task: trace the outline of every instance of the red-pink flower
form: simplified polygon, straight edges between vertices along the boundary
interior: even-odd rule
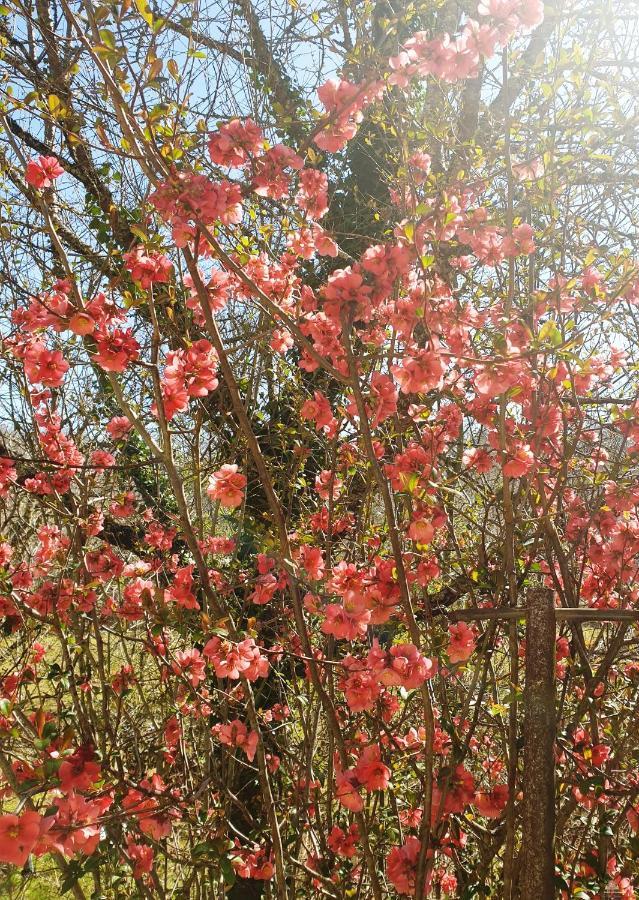
[[[269,662],[267,658],[262,655],[253,638],[248,638],[236,644],[215,636],[208,641],[203,650],[204,655],[213,664],[217,678],[226,678],[237,679],[244,675],[248,680],[254,681],[268,674]]]
[[[411,356],[405,357],[401,366],[393,366],[392,371],[400,385],[401,393],[418,393],[438,389],[442,386],[444,370],[440,356],[435,351],[421,350]]]
[[[131,423],[126,416],[115,416],[106,424],[106,431],[113,440],[119,440],[125,437],[132,427]]]
[[[519,478],[525,476],[532,468],[536,459],[528,446],[521,446],[512,451],[508,456],[508,460],[503,467],[503,474],[508,477],[515,478]]]
[[[300,417],[305,420],[310,420],[314,421],[318,430],[321,429],[325,431],[329,437],[333,436],[337,423],[333,415],[329,400],[319,391],[315,391],[313,398],[305,401],[300,410]]]
[[[252,119],[247,118],[243,120],[235,119],[220,126],[218,130],[209,136],[208,148],[210,157],[213,163],[223,166],[236,167],[244,165],[251,156],[256,156],[263,152],[264,139],[262,131]]]
[[[127,853],[129,857],[134,864],[133,871],[133,875],[135,879],[140,879],[145,874],[151,872],[154,860],[154,852],[153,848],[145,844],[140,844],[135,842],[133,837],[130,834],[127,838]]]
[[[303,167],[303,160],[290,148],[283,144],[277,144],[261,156],[257,158],[254,164],[254,175],[252,185],[253,189],[258,195],[275,199],[280,199],[290,194],[290,176],[287,170],[291,169],[298,170]]]
[[[325,564],[322,552],[320,548],[308,545],[304,545],[299,549],[298,560],[310,579],[316,581],[321,579],[325,572]]]
[[[339,684],[344,694],[347,704],[352,712],[357,712],[372,709],[380,695],[381,688],[378,679],[371,671],[365,670],[359,671],[355,670],[351,672],[345,680]]]
[[[94,319],[87,313],[81,310],[76,312],[69,318],[68,325],[69,329],[75,334],[82,336],[92,334],[96,326]]]
[[[351,858],[355,856],[358,851],[358,847],[360,835],[358,827],[356,823],[352,823],[349,827],[348,832],[337,826],[332,828],[327,838],[327,843],[332,852],[339,856],[346,858]]]
[[[489,791],[478,791],[475,796],[474,804],[480,815],[490,818],[496,818],[500,817],[507,804],[508,796],[508,786],[505,784],[497,784]]]
[[[353,770],[349,770],[345,772],[337,772],[335,779],[335,796],[339,803],[346,808],[354,812],[359,812],[363,809],[364,803],[359,790],[359,786],[357,778]]]
[[[246,477],[238,471],[238,466],[234,464],[224,464],[221,468],[211,475],[207,491],[208,496],[212,499],[220,502],[222,506],[229,508],[236,508],[242,504],[244,497],[244,491],[247,481]]]
[[[49,350],[42,341],[35,341],[28,348],[24,357],[24,366],[27,379],[34,384],[41,384],[47,387],[57,388],[61,386],[65,374],[69,368],[69,363],[65,360],[61,350]]]
[[[325,619],[321,626],[322,633],[331,634],[339,639],[353,640],[359,637],[365,637],[371,617],[371,611],[358,604],[341,605],[337,604],[329,604],[324,608]]]
[[[408,535],[410,539],[421,545],[425,545],[430,543],[434,535],[434,528],[431,522],[422,518],[415,518],[411,523],[408,530]]]
[[[50,187],[56,179],[64,173],[64,170],[55,156],[40,156],[36,159],[30,160],[27,164],[25,172],[25,180],[32,186],[38,189]]]
[[[450,638],[447,650],[447,654],[451,663],[458,663],[468,660],[474,651],[476,646],[476,634],[474,629],[463,622],[455,624],[449,625],[449,632]]]
[[[192,590],[194,582],[193,575],[193,565],[189,565],[178,569],[175,574],[173,583],[164,593],[165,602],[174,602],[186,609],[199,609],[200,606]]]
[[[56,801],[57,811],[53,825],[47,839],[55,849],[69,857],[79,852],[89,856],[94,852],[100,839],[100,818],[113,802],[112,797],[107,795],[94,799],[88,799],[73,791]]]
[[[11,814],[0,816],[0,861],[22,867],[39,839],[44,819],[36,812],[31,810],[24,810],[20,816]]]
[[[274,873],[274,866],[270,859],[266,857],[266,852],[263,848],[257,847],[253,850],[245,849],[240,849],[238,844],[238,848],[233,851],[234,855],[231,861],[235,872],[242,878],[256,880],[267,880],[271,879]]]
[[[140,346],[134,336],[131,329],[116,329],[111,332],[103,331],[96,332],[95,337],[97,352],[94,357],[94,361],[106,371],[123,372],[131,361],[136,360],[139,355]]]
[[[315,169],[305,168],[300,172],[299,181],[299,190],[295,197],[295,203],[312,219],[321,219],[328,210],[328,179],[325,173]]]
[[[131,788],[122,800],[122,807],[137,818],[138,826],[142,832],[157,841],[169,836],[172,830],[172,820],[176,814],[174,809],[164,811],[160,809],[160,804],[152,792],[162,793],[165,787],[160,777],[154,775],[151,781],[145,779],[140,786],[144,788],[145,792]],[[154,778],[156,783],[156,789],[154,790],[153,782]]]
[[[421,845],[418,837],[408,836],[403,845],[394,847],[387,856],[386,865],[387,877],[399,894],[414,896],[417,865]]]
[[[386,790],[390,781],[390,769],[381,760],[381,755],[379,746],[372,745],[365,748],[360,756],[355,769],[357,779],[367,792],[378,790]]]
[[[184,412],[188,407],[189,399],[195,397],[204,397],[218,386],[218,380],[216,374],[218,358],[209,340],[201,339],[192,344],[187,350],[180,349],[167,353],[166,364],[161,383],[165,415],[170,421],[176,412]]]
[[[374,409],[374,414],[371,423],[373,427],[375,427],[397,412],[397,390],[393,381],[389,376],[378,372],[374,372],[371,378],[370,387],[370,399]]]
[[[178,651],[175,655],[175,660],[172,667],[175,673],[185,676],[194,688],[205,678],[205,660],[197,649],[194,648],[186,651]]]
[[[350,307],[355,318],[369,321],[371,316],[371,307],[370,296],[372,292],[372,288],[364,282],[361,272],[355,267],[349,267],[345,269],[337,269],[330,275],[323,289],[324,301],[324,311],[327,317],[338,325],[341,320],[341,311],[343,307]]]
[[[221,743],[230,746],[242,749],[246,755],[249,762],[253,761],[255,757],[257,749],[259,737],[256,731],[248,729],[244,723],[237,719],[227,723],[220,723],[212,727],[212,733],[217,736]]]
[[[81,791],[87,791],[101,776],[101,765],[93,759],[93,750],[82,748],[63,761],[58,772],[61,787],[66,791],[76,790]]]
[[[127,270],[131,273],[132,280],[140,285],[141,289],[148,290],[155,283],[165,283],[169,281],[173,268],[173,264],[165,255],[155,252],[147,252],[143,246],[138,245],[123,256]]]
[[[422,655],[413,644],[402,644],[391,647],[389,654],[389,660],[379,677],[380,682],[387,686],[402,686],[407,689],[419,688],[428,679],[433,677],[437,669],[436,662]]]

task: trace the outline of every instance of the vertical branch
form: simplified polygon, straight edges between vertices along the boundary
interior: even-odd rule
[[[517,751],[518,711],[516,688],[518,681],[518,649],[516,621],[509,623],[508,642],[510,666],[511,700],[509,708],[508,739],[508,800],[506,814],[506,840],[504,860],[504,900],[510,900],[512,893],[516,822],[515,798],[517,773]],[[504,577],[507,590],[507,604],[514,607],[517,602],[517,586],[515,562],[514,534],[515,524],[510,478],[504,474],[502,495],[504,520],[504,540],[503,553]],[[503,89],[505,96],[505,163],[507,182],[507,197],[506,226],[508,235],[512,234],[513,220],[514,188],[512,175],[510,143],[510,110],[508,94],[508,51],[504,48],[502,62]],[[511,254],[508,265],[507,297],[504,306],[504,319],[506,328],[511,315],[515,293],[515,261]],[[499,440],[503,466],[506,461],[507,440],[506,421],[507,397],[503,394],[499,409]]]
[[[523,788],[523,863],[521,893],[522,900],[535,900],[554,897],[555,770],[554,748],[556,727],[555,710],[555,654],[556,628],[553,591],[545,588],[530,590],[526,632],[526,656],[524,704],[525,709],[524,732],[525,738]]]

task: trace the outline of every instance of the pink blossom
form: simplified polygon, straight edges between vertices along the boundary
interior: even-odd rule
[[[134,864],[133,871],[133,875],[135,879],[141,879],[143,875],[152,871],[155,854],[153,848],[145,844],[136,843],[131,835],[127,835],[127,853],[129,857]]]
[[[165,602],[174,602],[186,609],[199,609],[200,605],[197,600],[193,592],[193,565],[189,565],[178,569],[174,576],[174,580],[171,586],[164,591],[164,596]]]
[[[323,576],[325,571],[325,564],[322,552],[320,548],[308,545],[303,545],[298,552],[298,559],[299,563],[304,569],[308,577],[314,581],[320,580]]]
[[[402,846],[394,847],[389,853],[386,860],[386,867],[387,877],[399,894],[415,896],[415,883],[417,871],[417,862],[419,857],[421,844],[418,838],[413,836],[408,836]]]
[[[422,350],[404,359],[401,366],[394,366],[392,370],[398,382],[403,393],[418,393],[440,388],[443,382],[444,369],[439,355],[435,351]]]
[[[367,792],[378,790],[384,790],[389,786],[391,770],[381,760],[381,754],[378,746],[372,745],[365,748],[358,760],[355,771],[358,780]]]
[[[254,175],[252,183],[253,190],[260,196],[269,197],[277,200],[290,195],[290,175],[288,169],[298,170],[303,167],[303,160],[290,148],[282,144],[277,144],[256,160],[254,166]]]
[[[64,173],[64,170],[55,156],[40,156],[36,159],[30,160],[27,164],[25,172],[25,180],[32,186],[38,189],[51,187],[54,181]]]
[[[508,460],[503,467],[503,474],[508,477],[513,478],[520,478],[526,475],[532,469],[535,462],[534,455],[528,446],[521,446],[508,454]]]
[[[312,219],[321,219],[328,210],[328,179],[325,173],[316,169],[305,168],[300,172],[299,181],[299,188],[295,198],[296,204]]]
[[[318,430],[323,429],[329,436],[333,433],[337,423],[333,415],[329,400],[319,391],[315,391],[313,398],[305,401],[300,410],[300,418],[314,421]]]
[[[208,496],[213,500],[219,501],[223,507],[236,508],[242,504],[244,497],[244,491],[247,481],[246,477],[238,471],[238,466],[234,464],[225,464],[211,476],[207,490]]]
[[[139,244],[123,256],[127,270],[131,273],[132,280],[139,284],[142,289],[147,290],[151,288],[154,283],[165,283],[169,281],[173,268],[173,264],[165,255],[155,252],[148,252]]]
[[[113,440],[120,440],[126,436],[132,427],[132,424],[126,416],[115,416],[107,423],[106,428],[107,432]]]
[[[31,382],[54,388],[61,387],[63,378],[69,367],[69,363],[65,360],[61,350],[49,350],[42,341],[35,341],[28,348],[24,357],[24,366],[27,379]]]
[[[178,651],[175,655],[175,660],[172,666],[174,672],[187,678],[194,689],[198,684],[204,680],[205,676],[205,660],[197,649],[194,648],[186,651]]]
[[[140,347],[131,330],[115,329],[111,332],[99,331],[95,333],[95,340],[97,351],[93,358],[98,365],[107,371],[123,372],[129,364],[138,358]]]
[[[366,635],[371,616],[370,611],[352,604],[348,607],[330,603],[324,609],[325,618],[321,626],[322,633],[330,634],[339,639],[353,640]]]
[[[354,812],[359,812],[364,808],[364,803],[360,793],[357,778],[353,770],[349,770],[345,772],[337,772],[335,778],[335,796],[339,803],[346,808]]]
[[[221,743],[230,746],[242,749],[246,755],[249,762],[253,761],[256,754],[259,738],[257,732],[248,729],[244,723],[237,719],[230,722],[216,725],[212,727],[212,733],[217,736]]]
[[[244,165],[251,156],[256,156],[263,152],[264,137],[260,128],[252,119],[247,118],[243,120],[235,119],[220,126],[218,130],[209,136],[208,149],[211,160],[214,164],[230,167],[236,167]]]
[[[455,624],[449,625],[449,629],[450,640],[446,651],[450,662],[453,664],[466,661],[471,656],[475,649],[476,645],[476,634],[474,629],[463,622]]]
[[[327,837],[327,843],[331,851],[337,855],[348,859],[352,858],[357,854],[359,847],[359,830],[356,823],[351,823],[347,832],[337,826],[333,827]]]
[[[508,798],[508,786],[505,784],[498,784],[488,791],[480,791],[476,793],[474,803],[480,815],[490,818],[499,818],[506,806]]]
[[[401,644],[391,647],[387,664],[379,678],[382,684],[389,686],[402,686],[407,689],[413,689],[421,686],[426,680],[431,678],[435,675],[437,668],[436,663],[421,654],[413,644]]]
[[[410,524],[408,531],[409,538],[419,544],[426,545],[430,543],[434,535],[434,528],[431,522],[422,518],[415,518]]]
[[[25,865],[29,855],[39,840],[44,820],[36,811],[26,810],[19,815],[8,814],[0,816],[0,861],[21,867]]]
[[[47,837],[47,843],[67,857],[80,853],[91,855],[95,850],[100,839],[100,819],[113,802],[113,798],[107,794],[95,799],[88,799],[73,791],[56,801],[57,811],[54,823]]]

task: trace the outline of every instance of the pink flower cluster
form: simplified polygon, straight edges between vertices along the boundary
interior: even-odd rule
[[[359,659],[349,654],[343,660],[344,675],[339,684],[349,708],[353,713],[372,709],[382,693],[382,688],[395,687],[402,687],[408,690],[417,688],[437,673],[437,663],[422,655],[413,644],[400,644],[392,646],[389,651],[384,651],[376,639],[371,649],[364,659]]]
[[[343,770],[340,761],[336,758],[335,796],[342,806],[354,812],[360,812],[364,806],[361,790],[363,788],[368,792],[386,789],[389,785],[391,772],[389,767],[382,760],[379,746],[370,745],[361,752],[355,766]]]
[[[193,565],[189,565],[184,567],[179,568],[175,574],[171,586],[165,590],[164,595],[165,602],[174,602],[186,609],[199,609],[200,607],[193,591],[194,584],[193,573]]]
[[[218,678],[228,678],[234,680],[244,677],[250,681],[255,681],[267,675],[269,670],[269,660],[262,655],[253,638],[248,638],[236,643],[215,636],[208,641],[203,650],[203,654],[212,665]]]
[[[64,173],[64,170],[55,156],[40,156],[36,159],[30,160],[27,164],[25,172],[25,179],[29,185],[38,189],[51,187],[54,181]]]
[[[217,369],[218,357],[210,342],[203,338],[196,341],[186,349],[170,351],[167,355],[165,369],[161,380],[162,396],[165,416],[170,421],[176,413],[186,411],[191,398],[205,397],[218,387]]]
[[[290,194],[291,187],[289,170],[298,171],[302,169],[304,164],[302,158],[286,145],[280,143],[270,149],[255,161],[252,188],[258,196],[269,197],[273,199],[283,199]]]
[[[147,252],[143,246],[139,245],[123,255],[126,269],[131,273],[132,280],[137,283],[145,290],[150,289],[154,283],[168,283],[173,269],[173,264],[165,255],[155,252]]]
[[[300,172],[299,181],[299,188],[295,198],[296,205],[305,212],[310,219],[321,219],[328,211],[328,179],[325,173],[316,169],[305,168]]]
[[[221,505],[227,508],[236,508],[242,504],[244,497],[244,491],[247,481],[246,477],[238,471],[239,467],[235,464],[225,464],[211,475],[207,489],[207,494],[212,500],[219,501]]]
[[[247,118],[243,120],[235,119],[220,126],[218,130],[209,136],[208,147],[210,158],[214,164],[229,167],[237,167],[242,166],[251,158],[260,155],[264,149],[264,137],[261,129],[252,119]]]
[[[304,420],[309,420],[314,422],[318,430],[323,430],[328,437],[332,437],[336,434],[337,421],[334,416],[329,402],[325,395],[319,391],[315,391],[312,399],[306,400],[300,410],[300,417]]]
[[[189,223],[199,220],[208,226],[219,222],[225,225],[238,224],[242,219],[242,196],[240,186],[226,180],[212,182],[205,175],[192,173],[178,173],[171,179],[159,184],[154,193],[149,198],[164,220],[172,226],[172,234],[177,247],[184,247],[194,235],[194,229]]]
[[[477,638],[476,628],[469,626],[465,622],[460,622],[449,626],[449,643],[446,651],[450,662],[454,664],[468,660],[476,648]]]
[[[33,384],[40,384],[46,387],[57,388],[61,386],[65,374],[69,368],[69,363],[65,360],[61,351],[49,349],[43,341],[37,339],[28,345],[23,357],[25,373],[29,382]]]
[[[225,723],[218,723],[212,727],[211,732],[224,745],[241,749],[245,754],[249,762],[253,761],[256,754],[258,742],[258,735],[256,731],[247,729],[246,725],[238,719]]]
[[[543,22],[543,0],[481,0],[478,7],[478,15],[489,18],[490,22],[480,24],[471,18],[467,21],[460,35],[455,39],[446,33],[431,40],[425,32],[419,32],[406,42],[400,54],[390,59],[389,64],[392,71],[390,83],[405,88],[413,77],[432,75],[444,81],[451,83],[477,75],[481,56],[491,57],[497,48],[506,44],[519,28],[531,28]]]
[[[383,82],[374,82],[367,85],[354,84],[345,79],[331,78],[317,89],[318,96],[326,111],[326,122],[314,138],[315,144],[323,150],[330,152],[335,152],[341,149],[354,137],[363,118],[363,109],[383,93],[384,87]]]

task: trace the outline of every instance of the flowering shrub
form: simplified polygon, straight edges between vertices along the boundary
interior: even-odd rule
[[[0,864],[15,867],[57,865],[61,892],[99,896],[242,896],[242,886],[264,897],[516,896],[521,878],[521,671],[529,653],[522,630],[489,615],[525,603],[530,588],[548,587],[557,606],[630,614],[615,624],[560,623],[556,644],[557,892],[563,897],[635,896],[639,793],[635,731],[639,523],[636,459],[639,441],[635,335],[639,272],[616,223],[599,249],[582,239],[602,216],[580,213],[573,245],[571,212],[560,210],[563,171],[550,149],[531,142],[532,160],[516,160],[522,142],[508,104],[525,85],[516,60],[532,64],[553,32],[540,0],[484,0],[444,29],[429,9],[386,23],[390,40],[365,40],[336,74],[323,80],[300,122],[282,105],[288,84],[268,67],[254,76],[275,111],[192,120],[177,60],[159,56],[163,35],[190,35],[189,28],[141,4],[119,11],[62,3],[67,39],[99,86],[114,122],[80,116],[50,38],[52,25],[35,16],[52,79],[42,140],[7,120],[7,176],[30,209],[29,243],[48,237],[40,270],[7,277],[0,322],[0,355],[11,412],[0,447],[0,625]],[[349,183],[363,146],[383,150],[385,177],[365,204]],[[493,144],[466,124],[496,90],[507,108]],[[426,124],[434,93],[465,112],[459,134]],[[250,16],[251,57],[216,39],[205,44],[259,70],[265,36]],[[133,92],[125,69],[135,70],[133,44],[118,45],[123,21],[151,43]],[[339,226],[348,187],[359,217],[370,214],[364,235]],[[91,152],[94,138],[110,161],[97,170]],[[7,241],[17,262],[23,244],[7,225]]]

